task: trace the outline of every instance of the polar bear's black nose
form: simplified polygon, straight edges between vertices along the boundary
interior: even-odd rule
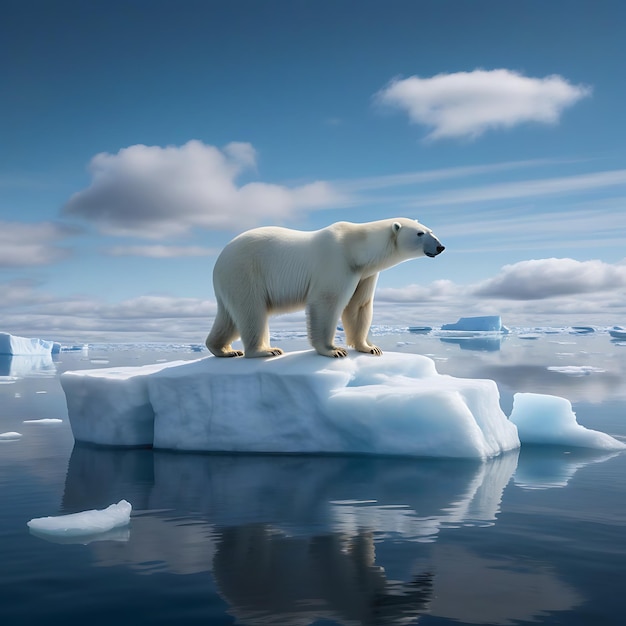
[[[445,250],[445,246],[441,245],[438,245],[436,249],[437,250],[437,254],[439,254]]]

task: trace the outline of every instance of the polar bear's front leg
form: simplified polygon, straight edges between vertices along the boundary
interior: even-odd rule
[[[373,299],[378,273],[360,281],[350,301],[342,313],[342,320],[346,336],[347,344],[354,347],[357,351],[377,355],[382,355],[382,350],[377,346],[367,341],[373,315]]]
[[[307,320],[309,340],[314,349],[321,355],[331,357],[339,358],[347,356],[347,349],[334,345],[334,341],[340,308],[337,304],[337,298],[332,296],[328,296],[307,305]]]

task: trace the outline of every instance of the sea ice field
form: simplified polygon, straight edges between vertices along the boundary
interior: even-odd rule
[[[303,334],[277,330],[272,341],[290,353],[262,378],[272,397],[282,392],[294,403],[291,429],[308,428],[308,440],[338,441],[313,422],[321,398],[333,396],[335,403],[324,407],[326,418],[343,422],[342,446],[304,448],[292,431],[273,450],[266,447],[290,426],[289,406],[276,413],[258,393],[259,374],[230,383],[197,364],[209,355],[197,344],[97,344],[66,346],[41,354],[0,356],[0,493],[4,506],[0,522],[0,620],[3,625],[58,623],[303,625],[418,624],[622,624],[626,603],[622,590],[626,556],[626,342],[608,327],[504,328],[475,331],[460,324],[449,330],[374,327],[375,342],[386,352],[381,359],[353,353],[339,363],[330,360],[312,391],[305,381],[312,371]],[[246,445],[207,451],[201,408],[219,393],[221,407],[235,394],[226,422],[211,414],[216,433]],[[151,403],[153,440],[144,440],[146,423],[129,433],[113,425],[144,393]],[[426,405],[447,427],[409,427]],[[235,359],[224,367],[259,368],[263,363]],[[137,370],[163,373],[137,383]],[[96,385],[82,397],[74,387],[65,399],[69,387]],[[71,428],[88,434],[76,443]],[[110,371],[117,371],[118,388],[110,384]],[[372,449],[372,442],[384,440],[386,448]],[[168,445],[149,448],[162,436]],[[7,345],[23,347],[27,344],[7,339]]]

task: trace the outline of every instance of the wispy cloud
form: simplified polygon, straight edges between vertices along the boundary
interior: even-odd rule
[[[156,258],[200,257],[205,256],[210,256],[218,254],[218,249],[209,248],[198,246],[179,246],[157,245],[134,245],[124,246],[120,245],[109,248],[104,251],[106,255],[115,257],[134,256]]]
[[[476,138],[488,130],[513,127],[528,122],[554,124],[558,122],[563,110],[591,94],[591,89],[583,85],[573,85],[559,75],[553,75],[542,78],[527,77],[517,72],[506,69],[485,70],[477,69],[471,72],[460,72],[424,78],[413,76],[404,79],[396,78],[375,95],[375,102],[405,111],[413,123],[425,126],[431,129],[427,138],[431,140],[446,138]]]
[[[182,234],[194,227],[229,230],[238,230],[256,225],[264,221],[283,222],[301,211],[339,205],[346,200],[328,183],[320,181],[293,187],[261,182],[251,182],[238,186],[236,180],[245,171],[253,171],[256,166],[256,153],[252,145],[247,143],[230,143],[222,149],[193,140],[182,146],[167,147],[136,145],[120,150],[117,154],[102,153],[95,156],[90,163],[92,182],[89,187],[73,195],[63,208],[63,214],[95,222],[103,231],[110,234],[157,238]]]
[[[66,258],[71,254],[68,249],[61,247],[56,244],[77,233],[76,229],[64,225],[51,222],[29,223],[0,221],[0,267],[21,267],[46,265]]]
[[[477,203],[489,201],[518,199],[556,195],[570,195],[585,191],[602,189],[626,185],[626,170],[622,169],[552,178],[538,179],[500,183],[482,186],[466,187],[416,197],[412,205],[417,207],[422,206],[434,206]]]
[[[573,159],[531,159],[533,160],[511,161],[479,165],[461,166],[377,176],[339,180],[333,181],[333,185],[342,192],[351,193],[404,186],[425,184],[435,182],[485,175],[514,170],[557,165],[578,162]]]

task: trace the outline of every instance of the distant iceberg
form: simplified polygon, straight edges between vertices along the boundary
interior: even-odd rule
[[[463,379],[437,374],[433,360],[420,355],[387,352],[380,357],[358,354],[346,359],[328,359],[308,350],[269,359],[221,359],[211,356],[202,359],[141,366],[66,372],[60,378],[66,395],[70,422],[76,441],[110,445],[141,446],[192,451],[291,453],[328,453],[468,458],[487,458],[520,447],[516,429],[501,410],[495,381]]]
[[[12,335],[8,333],[0,332],[0,355],[13,355],[26,356],[49,355],[53,352],[54,341],[48,341],[37,338],[28,338]]]
[[[501,332],[508,333],[509,329],[501,324],[501,316],[480,316],[476,317],[462,317],[455,323],[443,324],[440,330],[451,331],[462,331]]]
[[[609,334],[612,338],[619,339],[626,339],[626,329],[620,326],[614,326],[613,328],[609,330]]]

